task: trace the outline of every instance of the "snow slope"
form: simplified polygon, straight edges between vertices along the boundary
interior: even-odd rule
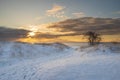
[[[45,44],[46,43],[36,44],[23,43],[13,42],[0,42],[0,67],[6,66],[10,65],[15,64],[22,61],[33,59],[41,58],[41,60],[48,60],[48,58],[54,58],[59,57],[65,55],[67,55],[72,49],[70,51],[70,47],[67,46],[63,44],[59,43],[55,43],[51,44],[53,43]]]
[[[15,43],[11,43],[7,42],[7,44],[5,43],[0,43],[3,45],[3,44],[7,45],[16,44],[23,45],[20,47],[27,45],[25,48],[29,49],[31,51],[27,53],[26,52],[23,54],[33,54],[35,53],[31,50],[39,50],[34,54],[39,54],[39,57],[38,56],[33,58],[27,58],[30,56],[26,56],[22,61],[17,61],[19,58],[14,59],[14,61],[18,62],[11,65],[7,65],[3,66],[0,67],[0,80],[120,80],[120,49],[120,45],[108,44],[102,44],[98,46],[91,47],[87,46],[84,46],[84,44],[80,44],[80,46],[75,47],[75,45],[70,47],[74,47],[73,48],[69,48],[68,46],[58,43],[44,45],[45,48],[43,48],[43,44],[37,44],[33,45],[31,44]],[[9,50],[8,53],[3,50],[4,54],[5,55],[5,53],[9,54],[13,54],[9,51],[12,49],[12,50],[15,48],[7,49],[11,47],[8,47],[4,50],[8,49]],[[44,54],[44,50],[50,54],[51,54],[51,56]],[[5,56],[4,57],[4,58],[8,58],[10,56]],[[41,54],[44,55],[46,55],[41,57],[40,53]],[[4,48],[2,47],[0,50],[4,49],[5,47]],[[3,64],[2,60],[0,63],[1,64]],[[7,59],[10,60],[14,58],[12,58]],[[19,50],[20,49],[16,49],[15,51]],[[32,46],[32,48],[27,46]],[[2,56],[1,61],[3,58],[3,57]],[[33,47],[34,45],[35,49]],[[10,63],[9,60],[8,63]],[[64,49],[63,47],[64,45]],[[62,46],[62,50],[61,48]],[[42,52],[43,50],[43,54]]]

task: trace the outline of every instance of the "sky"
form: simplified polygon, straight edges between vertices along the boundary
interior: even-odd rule
[[[2,40],[6,39],[9,40],[17,39],[24,41],[28,41],[28,38],[25,37],[35,37],[35,38],[29,38],[29,41],[52,41],[73,41],[77,42],[82,41],[80,35],[83,32],[90,30],[96,31],[101,33],[105,37],[104,41],[119,41],[120,27],[120,5],[119,7],[120,0],[0,0],[0,24],[1,30],[0,30],[2,34],[1,35],[3,36]],[[7,33],[12,34],[13,36],[9,39]],[[75,30],[75,26],[76,26],[79,31]],[[13,34],[18,34],[17,37]],[[14,33],[10,33],[13,31],[14,31]],[[24,32],[23,34],[21,33],[20,32]],[[73,38],[74,38],[74,40],[70,39]],[[17,32],[19,32],[19,33],[20,34],[16,33]],[[37,36],[37,39],[36,38],[35,36]],[[42,36],[42,39],[38,39],[41,38]],[[25,30],[21,30],[22,29],[23,29]],[[4,32],[4,35],[2,35],[3,34]],[[7,34],[7,37],[4,36],[6,36]],[[110,39],[112,38],[113,40]],[[25,31],[26,29],[26,33]]]

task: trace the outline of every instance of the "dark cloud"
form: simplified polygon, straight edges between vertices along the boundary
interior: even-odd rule
[[[0,41],[14,41],[16,39],[24,38],[28,38],[28,36],[27,36],[30,31],[28,30],[20,29],[16,29],[4,27],[1,26],[0,29]],[[74,34],[63,34],[65,35],[58,34],[58,35],[47,33],[36,32],[36,35],[32,37],[35,38],[40,38],[38,39],[47,38],[48,39],[57,38],[61,36],[65,36],[74,35]],[[75,35],[76,35],[77,34],[75,34]]]
[[[44,33],[39,32],[35,33],[38,35],[34,36],[34,38],[49,38],[47,39],[53,38],[57,38],[59,36],[57,35],[52,34],[48,33]]]
[[[36,36],[33,38],[48,38],[46,39],[56,38],[64,36],[72,36],[81,35],[79,34],[74,33],[64,34],[54,34],[46,33],[42,33],[38,32]]]
[[[49,28],[54,28],[60,32],[72,32],[70,31],[74,32],[74,36],[75,34],[76,32],[76,35],[81,34],[88,31],[95,31],[100,33],[104,35],[107,35],[120,34],[120,19],[118,18],[119,19],[105,18],[97,18],[89,17],[85,17],[83,18],[73,19],[69,19],[64,21],[58,22],[53,25],[48,27]]]
[[[91,31],[99,32],[100,34],[107,35],[115,35],[120,34],[120,18],[116,19],[108,18],[97,18],[89,17],[85,17],[83,18],[73,19],[69,19],[64,21],[58,22],[53,25],[48,27],[49,28],[53,28],[57,30],[58,32],[62,32],[62,34],[57,34],[45,33],[37,32],[35,37],[34,35],[34,38],[40,38],[38,39],[45,38],[49,39],[56,38],[64,36],[77,36],[83,34],[84,32]],[[15,29],[3,27],[1,25],[0,30],[0,40],[13,40],[21,38],[27,38],[27,36],[30,31],[22,29]]]
[[[4,27],[1,26],[0,29],[0,40],[7,41],[8,40],[12,40],[20,38],[24,38],[28,35],[27,34],[29,31],[21,29],[15,29]]]

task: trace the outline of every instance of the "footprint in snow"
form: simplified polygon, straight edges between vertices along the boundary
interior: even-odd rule
[[[26,77],[26,75],[24,75],[24,80]]]

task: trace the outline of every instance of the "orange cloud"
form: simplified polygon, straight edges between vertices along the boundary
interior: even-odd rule
[[[53,14],[63,10],[65,7],[58,5],[54,5],[52,9],[45,11],[49,14]]]
[[[83,12],[80,12],[76,13],[72,13],[75,17],[79,18],[80,17],[85,17],[85,14]]]
[[[53,5],[52,9],[47,10],[46,13],[47,16],[61,19],[65,19],[69,17],[65,16],[65,10],[64,12],[65,7],[64,6],[56,5],[57,4]]]

